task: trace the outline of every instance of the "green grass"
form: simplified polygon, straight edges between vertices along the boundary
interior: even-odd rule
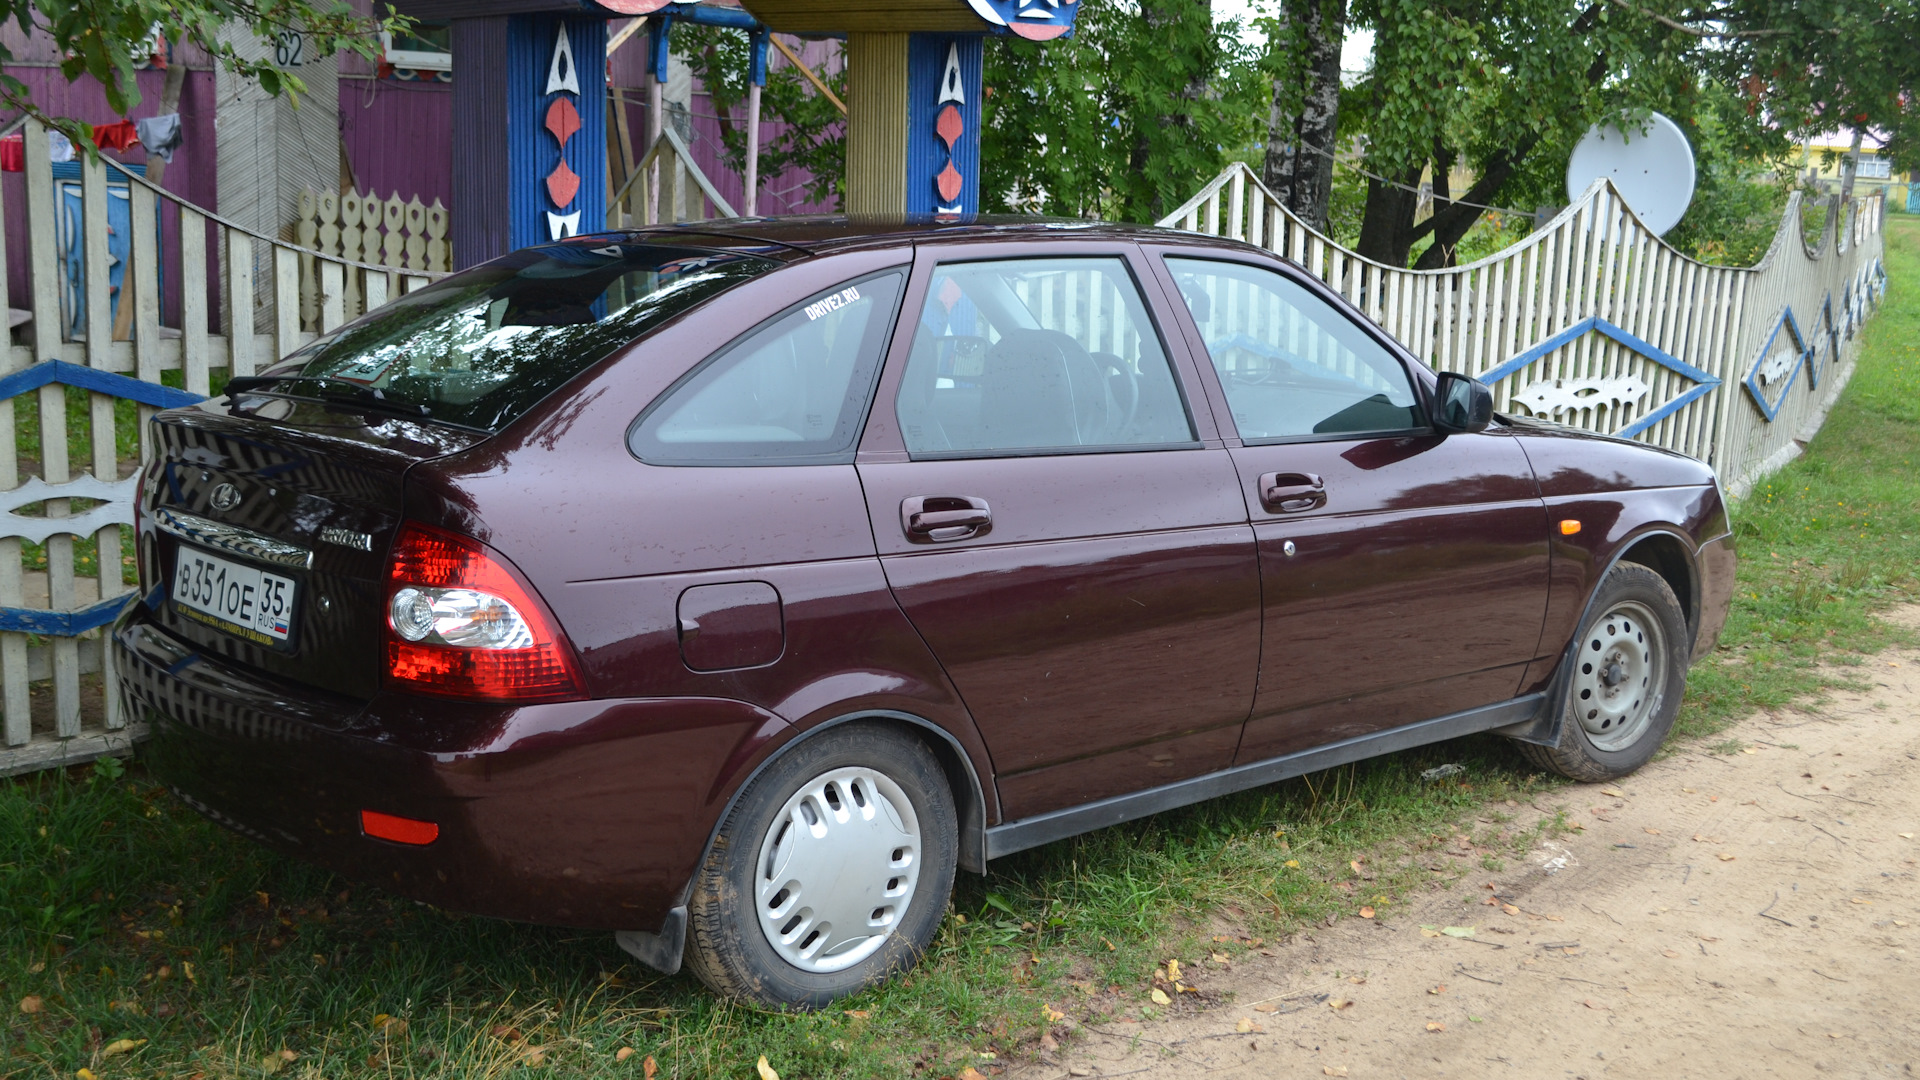
[[[964,876],[931,955],[911,977],[816,1015],[770,1014],[715,1000],[688,977],[658,978],[625,959],[605,936],[466,918],[391,897],[261,850],[201,820],[132,770],[110,764],[0,783],[0,1076],[131,1077],[566,1076],[639,1076],[649,1055],[667,1077],[748,1076],[762,1054],[786,1077],[942,1076],[1018,1053],[1042,1032],[1049,1007],[1086,1020],[1151,1019],[1160,1010],[1196,1007],[1188,994],[1163,1008],[1149,1002],[1154,965],[1178,956],[1191,985],[1208,994],[1213,950],[1231,954],[1368,905],[1385,918],[1432,883],[1485,874],[1518,858],[1537,837],[1508,803],[1557,804],[1561,782],[1534,774],[1504,742],[1486,736],[1400,754],[1077,838],[996,862],[989,878]],[[1736,509],[1742,583],[1721,649],[1695,670],[1679,738],[1724,753],[1740,746],[1712,738],[1740,715],[1803,700],[1849,681],[1865,656],[1905,635],[1873,618],[1877,609],[1913,597],[1920,555],[1920,220],[1889,220],[1890,299],[1868,328],[1865,352],[1845,398],[1805,457],[1761,486]],[[1464,774],[1429,783],[1419,773],[1439,763],[1463,763]],[[119,1039],[148,1040],[125,1054],[104,1054]]]

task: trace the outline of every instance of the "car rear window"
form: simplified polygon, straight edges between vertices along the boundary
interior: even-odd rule
[[[580,241],[525,249],[415,291],[309,344],[266,373],[282,381],[261,387],[265,392],[364,403],[377,391],[377,401],[435,420],[492,432],[506,426],[577,374],[660,323],[780,264],[748,253],[642,243]]]

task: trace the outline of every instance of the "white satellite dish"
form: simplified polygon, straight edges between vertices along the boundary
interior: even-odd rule
[[[1629,134],[1616,123],[1592,126],[1575,148],[1568,162],[1566,181],[1569,200],[1574,200],[1600,177],[1608,178],[1644,224],[1657,235],[1663,235],[1679,222],[1689,204],[1695,187],[1696,175],[1692,149],[1681,129],[1663,114],[1651,113],[1643,130]]]

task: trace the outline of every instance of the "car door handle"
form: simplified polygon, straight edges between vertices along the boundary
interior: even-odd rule
[[[914,496],[902,500],[901,517],[903,529],[909,540],[917,542],[950,542],[984,534],[991,527],[991,512],[987,501],[978,498],[959,496]]]
[[[1327,498],[1323,479],[1319,475],[1308,473],[1269,473],[1260,477],[1259,486],[1263,505],[1269,512],[1282,513],[1300,512],[1324,506]]]

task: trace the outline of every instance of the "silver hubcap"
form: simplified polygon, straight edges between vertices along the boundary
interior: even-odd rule
[[[1573,707],[1592,744],[1601,751],[1619,751],[1633,744],[1645,730],[1659,703],[1665,684],[1666,649],[1661,626],[1650,610],[1638,602],[1628,601],[1617,604],[1592,625],[1582,642],[1573,679]]]
[[[867,768],[841,768],[814,777],[787,801],[764,837],[756,864],[755,897],[760,926],[769,943],[786,961],[805,971],[820,973],[839,971],[866,959],[883,945],[912,903],[920,862],[920,832],[911,802],[894,780]]]

